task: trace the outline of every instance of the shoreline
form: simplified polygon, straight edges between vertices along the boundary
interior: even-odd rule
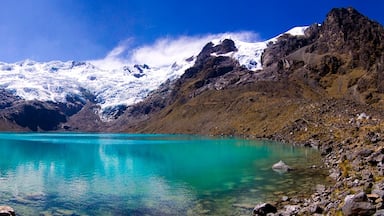
[[[305,197],[289,197],[289,200],[281,199],[272,204],[277,208],[277,213],[270,215],[353,215],[354,212],[358,211],[356,206],[363,206],[359,215],[373,215],[376,211],[377,215],[383,215],[384,201],[384,148],[381,129],[384,125],[379,110],[373,110],[372,115],[354,109],[354,115],[336,115],[333,122],[326,120],[326,124],[322,126],[317,125],[319,131],[329,131],[321,134],[311,132],[312,130],[306,127],[302,128],[293,125],[294,132],[290,131],[277,132],[268,136],[257,136],[251,135],[246,137],[257,139],[265,139],[290,144],[294,146],[301,146],[313,148],[319,150],[325,168],[329,170],[329,177],[335,181],[335,184],[327,186],[323,185],[316,186],[315,192]],[[331,113],[340,113],[340,110],[332,109]],[[305,133],[309,139],[303,139],[303,133]],[[356,197],[363,197],[356,201],[352,200]]]

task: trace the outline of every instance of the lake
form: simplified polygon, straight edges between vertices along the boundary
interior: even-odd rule
[[[278,199],[285,195],[310,192],[318,183],[324,184],[326,174],[309,168],[314,165],[321,166],[320,153],[312,149],[295,147],[285,144],[267,141],[248,140],[237,138],[218,138],[182,135],[111,134],[73,133],[0,133],[0,188],[1,204],[12,206],[18,215],[198,215],[233,215],[251,213],[250,208],[243,208],[268,200]],[[272,170],[270,166],[282,159],[297,170],[289,173],[278,173]]]

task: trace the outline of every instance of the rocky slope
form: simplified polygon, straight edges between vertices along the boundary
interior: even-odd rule
[[[262,57],[263,70],[251,71],[224,54],[236,50],[236,45],[229,39],[218,45],[207,44],[197,58],[195,65],[189,69],[177,80],[164,85],[144,101],[129,109],[116,123],[111,129],[131,132],[176,133],[186,133],[216,135],[231,135],[273,139],[307,146],[319,149],[323,154],[325,163],[335,183],[330,187],[319,186],[317,190],[311,197],[290,199],[275,203],[280,209],[277,214],[293,214],[364,215],[381,215],[384,207],[384,151],[382,133],[384,115],[383,108],[383,65],[384,29],[382,25],[373,21],[351,8],[341,8],[330,11],[321,25],[315,24],[307,29],[304,36],[283,35],[275,42],[269,44]]]

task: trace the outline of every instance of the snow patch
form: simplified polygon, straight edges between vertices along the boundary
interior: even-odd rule
[[[249,70],[256,71],[262,69],[261,58],[264,51],[267,47],[267,44],[271,42],[276,42],[279,37],[283,35],[281,34],[269,40],[260,42],[250,42],[244,41],[235,36],[229,34],[225,34],[219,39],[212,40],[213,45],[219,45],[225,39],[229,39],[233,40],[238,51],[219,55],[215,53],[211,54],[214,56],[226,56],[231,57],[239,61],[240,65],[245,66]],[[291,29],[284,33],[285,34],[290,34],[293,36],[301,36],[305,34],[305,30],[309,27],[305,26],[303,27],[295,27]]]
[[[291,29],[286,32],[288,34],[290,34],[294,36],[301,36],[305,35],[305,31],[308,27],[309,26],[305,26],[301,27],[295,27]]]

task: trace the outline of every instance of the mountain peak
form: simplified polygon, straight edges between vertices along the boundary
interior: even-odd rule
[[[330,11],[327,15],[325,20],[323,24],[323,29],[326,31],[332,31],[332,32],[340,35],[341,36],[348,37],[348,35],[354,32],[359,32],[358,29],[359,28],[363,27],[363,25],[370,24],[373,22],[356,10],[357,9],[351,8],[335,8]]]
[[[350,7],[351,8],[336,8],[331,10],[327,15],[322,25],[318,34],[318,40],[312,48],[314,50],[319,54],[330,53],[337,53],[351,55],[351,67],[356,67],[360,66],[367,69],[373,65],[382,55],[380,51],[384,46],[384,28],[378,23],[369,19],[369,18],[363,15],[355,9]]]
[[[367,17],[363,15],[353,8],[335,8],[330,11],[327,16],[322,26],[322,34],[320,35],[321,39],[326,40],[330,43],[331,47],[332,48],[342,42],[352,46],[357,46],[368,41],[381,40],[382,36],[383,28],[380,24],[371,20]]]
[[[361,17],[366,17],[352,7],[347,7],[349,8],[333,8],[327,15],[326,21],[329,19],[335,18],[339,18],[354,17],[356,18]]]

